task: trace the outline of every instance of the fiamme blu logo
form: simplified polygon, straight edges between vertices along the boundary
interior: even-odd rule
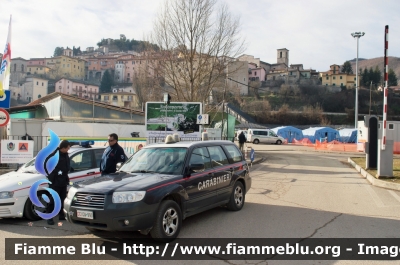
[[[40,198],[38,198],[37,193],[39,186],[46,183],[51,185],[51,182],[47,179],[50,173],[53,171],[57,164],[59,159],[59,154],[58,152],[53,156],[48,159],[48,158],[57,148],[60,142],[59,138],[53,131],[49,129],[50,141],[48,145],[39,152],[36,158],[35,163],[35,167],[38,172],[47,177],[43,179],[36,181],[31,187],[29,191],[29,197],[32,202],[35,206],[39,208],[46,209],[41,200],[47,203],[47,206],[50,202],[50,198],[45,194],[41,194]],[[54,208],[51,213],[43,212],[39,211],[35,209],[35,213],[43,219],[50,219],[56,216],[59,212],[61,208],[61,200],[57,192],[50,188],[45,187],[45,190],[52,196],[54,203]]]

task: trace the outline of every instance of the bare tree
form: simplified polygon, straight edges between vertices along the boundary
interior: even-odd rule
[[[133,78],[133,82],[132,87],[133,87],[138,99],[138,105],[141,106],[148,101],[160,101],[162,96],[163,78],[159,74],[159,57],[158,53],[154,52],[150,47],[146,47],[144,52],[141,53],[141,58],[143,63],[136,65],[135,72]]]
[[[213,88],[224,87],[224,79],[226,75],[226,65],[244,51],[244,42],[239,36],[240,19],[232,16],[225,4],[217,6],[216,0],[173,0],[165,2],[155,23],[151,41],[158,45],[162,57],[159,61],[161,74],[165,79],[165,84],[173,89],[173,96],[179,101],[206,101]]]

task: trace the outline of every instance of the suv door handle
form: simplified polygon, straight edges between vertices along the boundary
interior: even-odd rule
[[[96,173],[94,172],[90,172],[86,173],[87,175]]]

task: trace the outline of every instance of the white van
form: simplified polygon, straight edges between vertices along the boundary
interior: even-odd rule
[[[279,145],[283,143],[284,139],[283,137],[277,135],[274,131],[267,129],[248,129],[247,136],[247,142],[251,142],[255,144],[264,143],[277,144]]]

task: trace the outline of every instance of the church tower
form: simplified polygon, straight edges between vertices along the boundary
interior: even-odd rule
[[[287,65],[288,67],[289,65],[289,50],[285,48],[281,48],[283,49],[277,49],[277,64],[279,64],[283,63]]]

